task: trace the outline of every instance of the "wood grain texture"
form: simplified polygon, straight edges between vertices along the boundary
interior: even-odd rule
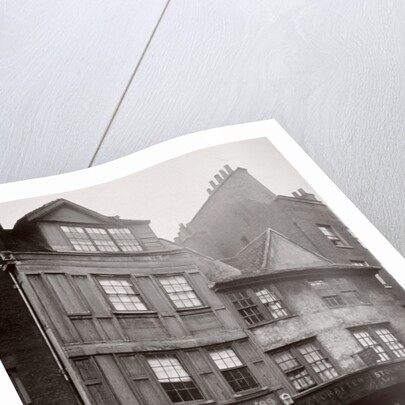
[[[403,72],[405,61],[405,3],[401,1],[364,0],[352,2],[331,0],[257,1],[176,0],[171,3],[138,73],[95,162],[104,162],[175,136],[214,127],[271,118],[276,118],[280,123],[401,252],[405,254],[405,225],[402,210],[405,205],[404,170],[405,140],[404,136],[405,78]]]
[[[87,166],[113,113],[115,107],[153,30],[165,4],[164,0],[126,0],[112,1],[108,0],[28,1],[4,1],[0,13],[0,164],[1,182],[54,174],[82,168]]]
[[[405,3],[400,0],[220,0],[172,0],[162,20],[95,160],[97,164],[131,153],[161,141],[198,130],[275,117],[284,127],[404,255],[405,251],[405,223],[402,212],[405,201],[404,150],[405,66]],[[1,123],[0,181],[15,180],[87,167],[122,91],[163,5],[159,0],[78,1],[7,3],[2,12],[0,49]]]

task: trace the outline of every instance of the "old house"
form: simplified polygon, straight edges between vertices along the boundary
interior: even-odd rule
[[[65,200],[56,200],[26,215],[18,221],[13,229],[2,233],[3,262],[7,262],[6,274],[15,279],[28,305],[37,318],[39,330],[52,350],[81,402],[85,404],[168,404],[172,403],[215,404],[253,404],[261,402],[280,404],[279,396],[285,391],[280,381],[283,375],[240,326],[235,316],[210,287],[206,274],[239,275],[240,271],[226,264],[189,252],[183,248],[160,242],[149,226],[149,221],[127,220],[105,216]],[[28,399],[25,403],[44,405],[41,392],[35,391],[22,373],[21,378]],[[42,352],[34,365],[17,362],[16,366],[35,377],[41,374]],[[48,393],[48,404],[64,404],[57,393]],[[12,356],[13,347],[0,346],[3,356]],[[13,338],[19,341],[27,331],[21,330]],[[27,352],[35,347],[25,340]],[[8,304],[2,300],[2,307]]]
[[[325,258],[300,246],[274,230],[268,229],[225,263],[241,269],[241,275],[214,282],[213,287],[227,307],[238,317],[240,326],[277,365],[284,376],[282,383],[288,390],[295,403],[300,405],[393,404],[402,404],[405,397],[405,315],[402,303],[374,277],[381,268],[373,266],[358,266],[351,264],[336,264]]]
[[[256,179],[244,168],[232,169],[227,165],[214,176],[207,191],[209,197],[187,225],[181,224],[175,243],[193,249],[216,259],[220,259],[232,257],[261,234],[270,228],[280,233],[299,245],[324,257],[335,263],[350,264],[357,266],[381,266],[377,259],[364,247],[350,230],[333,212],[328,206],[311,194],[301,189],[289,196],[275,194]],[[389,273],[382,269],[376,277],[388,289],[393,288],[396,295],[405,299],[404,291]]]

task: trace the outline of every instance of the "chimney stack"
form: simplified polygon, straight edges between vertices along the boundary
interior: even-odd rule
[[[213,177],[217,180],[218,184],[219,184],[223,182],[223,178],[218,174],[217,174]]]
[[[233,171],[230,166],[226,164],[224,167],[227,173],[230,174],[233,172]]]

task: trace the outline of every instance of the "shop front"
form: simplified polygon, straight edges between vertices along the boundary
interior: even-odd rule
[[[294,404],[299,405],[405,405],[405,360],[401,360],[372,366],[350,374],[323,385],[294,397]]]

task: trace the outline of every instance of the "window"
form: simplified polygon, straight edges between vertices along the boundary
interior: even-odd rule
[[[102,278],[104,279],[99,279],[99,282],[115,310],[122,311],[144,311],[148,310],[148,309],[138,293],[136,293],[132,284],[126,279],[120,279],[116,278],[110,279],[106,279]]]
[[[164,356],[152,356],[147,359],[148,363],[159,382],[172,402],[177,403],[204,399],[203,396],[191,377],[178,360],[176,356],[166,355]]]
[[[107,252],[115,251],[119,251],[119,249],[105,229],[99,228],[85,228],[85,230],[95,245],[97,250]]]
[[[267,287],[258,287],[251,289],[230,293],[229,297],[236,309],[248,325],[253,325],[268,320],[275,320],[289,316],[289,312],[282,302],[274,292]]]
[[[333,228],[329,225],[317,225],[319,229],[323,234],[325,236],[336,246],[341,247],[346,247],[348,246],[337,234]]]
[[[265,318],[256,305],[246,292],[242,291],[230,294],[229,296],[233,304],[241,315],[248,325],[252,325],[261,322],[265,320]]]
[[[316,385],[330,380],[339,376],[339,374],[327,357],[317,341],[293,345],[286,349],[273,353],[272,356],[275,361],[282,371],[291,382],[294,388],[299,392],[304,391]]]
[[[108,228],[108,231],[112,236],[114,240],[121,249],[122,251],[127,252],[142,251],[142,247],[134,236],[129,229],[125,228]]]
[[[201,301],[196,294],[184,276],[170,276],[168,277],[159,277],[159,281],[173,303],[177,309],[187,308],[198,307],[203,305]]]
[[[89,237],[85,232],[83,228],[79,227],[66,226],[62,226],[61,228],[69,240],[72,244],[75,250],[80,251],[96,251],[96,248]]]
[[[385,288],[390,289],[393,287],[385,281],[379,274],[375,274],[376,279],[382,284]]]
[[[330,295],[332,296],[327,296],[323,297],[323,299],[329,307],[335,307],[347,305],[339,295]]]
[[[275,294],[271,292],[266,288],[259,287],[253,290],[261,302],[268,310],[273,318],[276,319],[282,318],[288,316],[289,314],[285,307],[283,305],[281,301],[277,298]]]
[[[341,278],[329,278],[328,280],[318,279],[307,280],[311,287],[315,289],[320,297],[322,298],[326,305],[332,308],[350,305],[356,305],[367,304],[367,302],[358,291],[349,278],[339,277]]]
[[[379,325],[380,326],[368,326],[358,329],[353,330],[352,333],[363,348],[373,348],[380,358],[377,362],[382,362],[398,358],[405,358],[405,347],[394,335],[388,327]]]
[[[128,228],[111,228],[89,227],[67,226],[61,226],[61,228],[71,243],[74,249],[78,251],[91,251],[114,252],[120,251],[129,252],[141,251],[142,247]]]
[[[365,267],[369,266],[367,262],[359,260],[350,260],[351,263],[355,266],[361,267]]]
[[[210,356],[234,392],[238,393],[244,391],[258,387],[258,383],[252,375],[250,371],[242,362],[236,354],[231,348],[223,347],[224,348],[219,348],[209,351]]]
[[[308,282],[312,287],[317,288],[324,288],[325,284],[324,280],[320,279],[316,279],[318,280],[308,280]]]

